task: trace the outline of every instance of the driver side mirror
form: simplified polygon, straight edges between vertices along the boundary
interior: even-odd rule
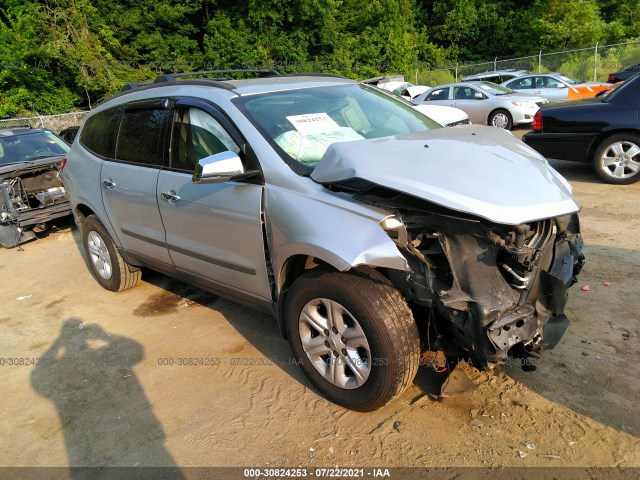
[[[563,83],[559,83],[558,85],[557,83],[557,88],[564,88],[567,86]]]
[[[247,178],[258,173],[258,170],[246,171],[240,158],[234,151],[225,151],[220,153],[209,156],[199,160],[195,167],[192,179],[192,183],[198,184],[205,183],[220,183]]]
[[[474,95],[474,99],[478,100],[482,100],[486,98],[485,97],[482,93],[478,92],[477,91]]]

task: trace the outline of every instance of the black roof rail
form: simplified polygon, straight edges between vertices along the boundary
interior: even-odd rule
[[[306,76],[315,77],[321,77],[338,78],[347,79],[349,78],[342,75],[332,73],[314,72],[306,72],[304,73],[293,73],[279,74],[279,76],[284,77],[296,77],[300,76],[302,77]]]
[[[178,78],[185,77],[226,74],[239,73],[257,73],[259,77],[280,76],[279,72],[275,70],[253,69],[234,69],[230,70],[209,70],[193,72],[176,73],[159,75],[155,80],[154,83],[172,82]],[[234,78],[227,76],[226,77],[214,78],[210,80],[230,80]]]
[[[123,86],[120,91],[123,92],[139,88],[143,86],[150,85],[150,82],[139,82],[137,83],[130,83]]]

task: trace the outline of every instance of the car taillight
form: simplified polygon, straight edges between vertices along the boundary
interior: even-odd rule
[[[62,173],[67,163],[67,157],[63,158],[60,164],[59,172]]]
[[[615,80],[615,76],[613,74],[609,74],[608,79],[609,82],[614,82]]]
[[[539,132],[541,132],[543,128],[542,112],[539,109],[535,114],[533,118],[533,130]]]

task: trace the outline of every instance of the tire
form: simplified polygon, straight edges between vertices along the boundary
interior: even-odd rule
[[[623,185],[634,183],[640,179],[640,135],[630,134],[618,134],[610,136],[603,141],[595,152],[593,161],[596,173],[607,183]]]
[[[117,250],[112,239],[104,227],[95,215],[90,215],[85,219],[82,230],[83,242],[90,270],[94,277],[103,288],[115,292],[121,291],[135,286],[141,278],[141,270],[127,264]]]
[[[502,109],[498,109],[491,113],[488,119],[488,125],[500,128],[507,130],[511,130],[513,125],[512,115],[506,110]]]
[[[312,384],[329,400],[348,409],[359,411],[374,411],[399,396],[413,380],[418,368],[420,351],[418,330],[410,309],[398,291],[387,283],[363,275],[321,271],[310,271],[295,281],[287,297],[285,312],[285,326],[296,361]]]

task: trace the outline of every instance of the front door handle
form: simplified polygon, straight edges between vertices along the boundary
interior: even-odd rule
[[[180,196],[176,195],[176,191],[170,190],[172,191],[161,193],[161,197],[166,200],[170,202],[176,202],[180,201]]]
[[[106,188],[111,189],[115,187],[117,185],[110,179],[106,179],[102,181],[102,183]]]

